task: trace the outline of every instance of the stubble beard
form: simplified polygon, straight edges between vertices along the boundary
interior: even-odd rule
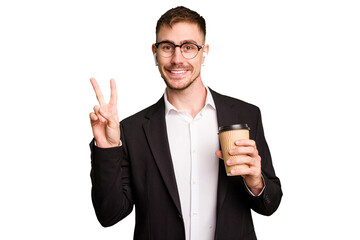
[[[188,88],[194,83],[196,79],[200,77],[200,73],[199,71],[198,75],[193,78],[183,86],[178,87],[171,85],[170,81],[168,81],[165,75],[166,74],[161,74],[164,81],[167,87],[168,88],[172,90],[179,91],[180,91],[184,90]],[[187,68],[188,69],[191,71],[193,70],[193,67]]]

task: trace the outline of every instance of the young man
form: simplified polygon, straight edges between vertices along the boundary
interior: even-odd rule
[[[261,214],[270,215],[278,208],[282,195],[280,181],[275,175],[269,150],[264,135],[259,108],[255,106],[217,93],[204,85],[201,79],[201,66],[210,47],[205,44],[206,27],[204,19],[197,13],[184,7],[177,7],[166,12],[158,21],[156,29],[156,43],[151,47],[160,72],[167,86],[164,96],[153,105],[119,123],[117,111],[117,94],[115,81],[111,79],[111,101],[106,103],[95,79],[90,79],[101,106],[96,106],[90,116],[94,139],[90,144],[92,164],[91,176],[93,185],[92,192],[93,203],[98,219],[103,226],[111,226],[125,217],[136,207],[136,221],[134,239],[206,239],[256,239],[251,214],[251,209]],[[246,164],[250,167],[231,172],[232,176],[226,176],[217,134],[219,126],[246,122],[251,129],[250,140],[236,140],[237,147],[229,151],[231,155],[240,155],[227,165]]]

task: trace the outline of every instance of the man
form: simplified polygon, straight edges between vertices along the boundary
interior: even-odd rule
[[[205,42],[206,29],[205,20],[197,13],[184,7],[177,7],[166,12],[158,21],[156,29],[156,43],[151,46],[159,71],[167,86],[164,96],[153,105],[119,123],[117,111],[117,94],[115,81],[111,79],[111,101],[106,103],[95,79],[90,79],[101,106],[96,106],[90,116],[94,139],[90,144],[92,164],[92,200],[98,219],[103,226],[111,226],[127,216],[136,205],[136,221],[134,239],[185,239],[189,240],[216,239],[222,240],[237,239],[256,239],[251,213],[251,209],[263,215],[270,215],[278,208],[282,195],[280,183],[274,172],[269,150],[264,135],[259,108],[245,102],[221,95],[203,85],[200,73],[202,63],[210,48]],[[230,150],[230,155],[239,155],[227,165],[248,164],[249,168],[231,172],[232,176],[226,176],[217,134],[218,126],[246,122],[251,129],[250,136],[251,140],[238,140],[234,149]]]

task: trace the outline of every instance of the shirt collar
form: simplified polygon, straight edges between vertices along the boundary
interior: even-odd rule
[[[211,93],[208,87],[206,85],[205,87],[207,92],[205,104],[203,109],[209,105],[211,107],[215,110],[216,110],[216,107]],[[166,115],[172,110],[177,112],[180,111],[176,109],[168,100],[166,90],[165,88],[164,98],[165,106],[165,115]]]

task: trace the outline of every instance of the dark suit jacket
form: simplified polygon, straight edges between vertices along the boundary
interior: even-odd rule
[[[104,226],[111,226],[127,216],[132,211],[134,203],[136,207],[136,221],[134,239],[139,240],[151,239],[156,240],[185,240],[185,233],[178,191],[168,142],[165,118],[165,107],[163,97],[158,102],[144,110],[120,122],[122,147],[102,149],[95,146],[94,141],[90,142],[92,165],[91,175],[92,183],[92,200],[98,220]],[[219,126],[240,123],[247,123],[251,129],[250,138],[256,141],[262,163],[262,172],[266,187],[261,196],[253,197],[247,192],[242,177],[226,177],[223,160],[219,160],[216,228],[215,239],[220,240],[245,240],[256,239],[251,213],[251,209],[263,215],[270,215],[278,208],[282,195],[280,181],[275,175],[269,150],[264,135],[261,118],[260,111],[257,107],[236,99],[221,95],[211,90],[216,107]]]

